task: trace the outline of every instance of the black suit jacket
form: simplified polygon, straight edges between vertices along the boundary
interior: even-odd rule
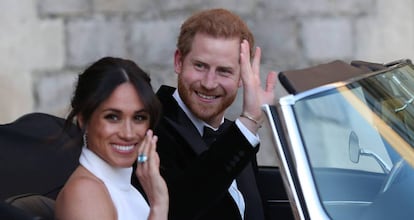
[[[245,220],[260,220],[264,219],[262,202],[255,179],[255,170],[257,170],[256,155],[258,147],[253,148],[235,124],[229,120],[225,120],[226,131],[208,148],[195,127],[172,96],[175,88],[163,86],[156,92],[163,106],[163,116],[154,133],[159,137],[157,147],[161,163],[161,172],[167,183],[170,196],[170,202],[169,219],[178,220],[200,219],[217,220],[225,220],[240,219],[240,213],[228,190],[233,180],[237,179],[238,187],[243,195],[246,205]]]

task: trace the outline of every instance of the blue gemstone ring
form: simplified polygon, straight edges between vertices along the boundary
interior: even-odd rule
[[[138,160],[138,163],[142,163],[146,162],[148,158],[147,157],[145,154],[139,154],[138,158],[137,162]]]

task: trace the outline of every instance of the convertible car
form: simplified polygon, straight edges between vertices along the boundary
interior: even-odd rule
[[[414,214],[414,148],[414,66],[410,60],[402,60],[385,64],[380,64],[357,61],[347,63],[338,60],[304,69],[287,71],[279,73],[279,80],[289,94],[277,100],[276,104],[262,106],[267,117],[273,146],[276,150],[279,167],[259,167],[258,176],[259,188],[263,197],[268,219],[284,219],[341,220],[358,219],[362,220],[411,219]],[[64,119],[41,113],[32,113],[23,116],[12,123],[0,125],[0,202],[0,219],[53,219],[54,198],[78,163],[80,139],[79,131],[74,127],[69,127],[63,132]]]
[[[414,67],[410,60],[402,60],[385,64],[379,64],[356,61],[349,65],[341,61],[337,61],[301,70],[283,72],[279,74],[279,79],[290,95],[280,98],[275,106],[263,106],[268,117],[280,165],[280,171],[294,219],[323,219],[346,220],[352,219],[367,220],[412,219],[414,215],[414,102]],[[276,219],[278,213],[273,213]],[[271,203],[270,197],[267,204]]]

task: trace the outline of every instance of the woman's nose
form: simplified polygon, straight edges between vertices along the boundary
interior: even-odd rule
[[[120,135],[122,138],[129,139],[133,137],[133,130],[132,126],[130,122],[127,121],[123,123],[121,128]]]

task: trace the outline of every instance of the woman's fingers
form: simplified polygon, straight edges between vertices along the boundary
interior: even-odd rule
[[[147,154],[149,159],[148,164],[150,171],[158,173],[159,171],[159,160],[158,155],[156,151],[156,145],[158,138],[156,135],[153,135],[151,139],[147,148]]]
[[[150,130],[148,130],[145,135],[144,139],[138,149],[138,156],[137,160],[138,164],[143,164],[149,159],[148,154],[148,146],[150,143],[152,136],[152,131]]]
[[[164,180],[161,176],[159,171],[159,167],[160,163],[158,154],[156,151],[156,146],[158,138],[150,129],[146,134],[146,135],[138,151],[140,154],[144,154],[148,157],[147,161],[143,162],[137,164],[136,174],[148,198],[151,205],[160,205],[168,207],[168,190],[166,184]]]
[[[148,130],[142,143],[138,151],[138,156],[137,175],[141,176],[145,176],[146,178],[150,178],[151,175],[159,175],[159,159],[158,155],[156,151],[156,145],[158,138],[157,136],[153,134],[152,130]],[[147,159],[144,161],[140,160],[144,155]]]

